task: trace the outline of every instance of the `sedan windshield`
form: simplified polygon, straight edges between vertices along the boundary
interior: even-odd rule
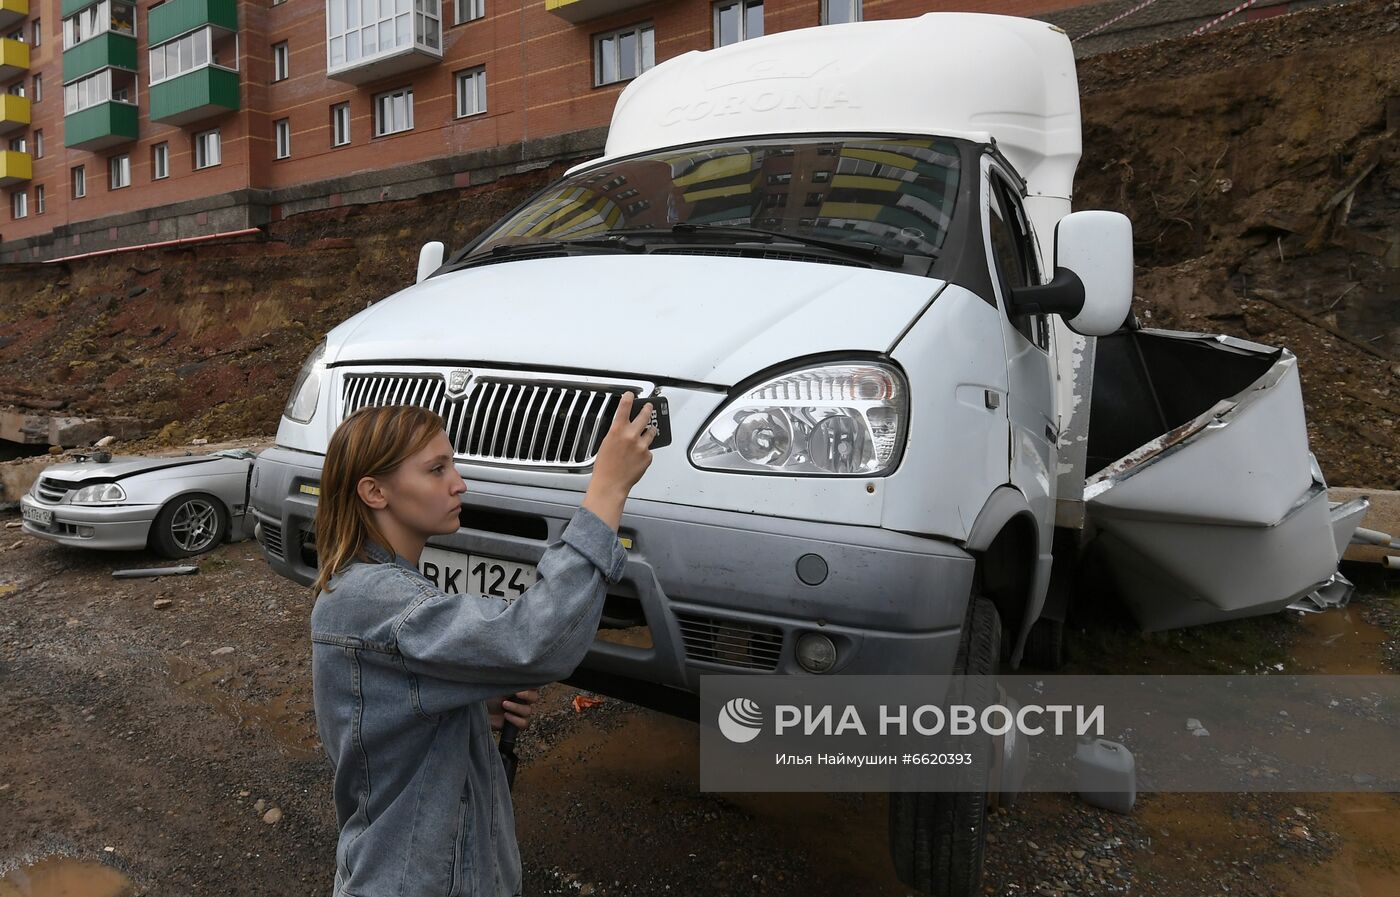
[[[589,242],[614,233],[644,240],[694,238],[733,240],[753,239],[741,227],[814,243],[844,243],[900,253],[933,257],[942,245],[950,224],[959,180],[959,147],[947,138],[826,136],[822,135],[701,145],[640,155],[578,173],[553,184],[490,230],[472,250],[472,256],[515,244]]]

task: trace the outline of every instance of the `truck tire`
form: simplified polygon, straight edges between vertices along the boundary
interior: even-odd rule
[[[148,541],[155,550],[167,558],[185,558],[206,552],[224,542],[229,529],[229,515],[221,500],[207,493],[187,493],[170,500],[160,511],[153,522]]]
[[[889,794],[889,848],[898,879],[907,886],[935,897],[972,897],[981,893],[992,738],[988,734],[961,737],[959,750],[972,749],[975,762],[966,769],[968,792],[898,792]],[[995,677],[999,666],[1001,631],[999,616],[992,601],[973,594],[964,624],[953,675]],[[966,683],[970,688],[949,695],[948,702],[980,706],[997,702],[994,683],[988,678]],[[968,744],[973,737],[981,743]]]
[[[1058,670],[1064,665],[1064,621],[1041,616],[1032,627],[1027,637],[1022,659],[1025,664],[1040,670],[1053,671]]]

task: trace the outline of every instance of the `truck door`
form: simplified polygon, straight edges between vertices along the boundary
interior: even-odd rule
[[[1003,330],[1008,369],[1008,414],[1011,430],[1011,482],[1022,491],[1040,521],[1054,520],[1054,491],[1057,463],[1054,384],[1050,323],[1045,315],[1010,315],[1009,289],[1044,282],[1032,229],[1013,181],[994,164],[987,164],[984,183],[987,237],[998,301],[1003,313]]]

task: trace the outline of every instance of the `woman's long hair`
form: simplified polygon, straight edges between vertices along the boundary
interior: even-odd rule
[[[330,439],[324,464],[314,524],[319,573],[311,591],[319,595],[332,576],[354,560],[370,560],[363,550],[369,538],[392,551],[388,541],[375,523],[371,508],[358,497],[357,485],[362,477],[386,477],[445,430],[445,423],[440,415],[424,408],[408,405],[367,406],[355,412],[339,424]]]

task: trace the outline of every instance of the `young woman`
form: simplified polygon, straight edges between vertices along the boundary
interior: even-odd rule
[[[442,592],[417,569],[428,536],[457,532],[464,483],[453,465],[453,451],[439,414],[407,405],[361,408],[338,426],[327,448],[315,525],[320,570],[311,617],[314,703],[319,734],[334,766],[333,793],[339,826],[334,897],[512,897],[521,893],[521,871],[510,793],[492,731],[503,718],[524,728],[539,685],[567,677],[584,657],[599,625],[607,584],[619,580],[627,559],[616,534],[627,494],[650,464],[654,431],[644,413],[629,421],[634,395],[624,395],[596,458],[587,494],[558,540],[548,545],[538,564],[538,581],[514,601]]]

